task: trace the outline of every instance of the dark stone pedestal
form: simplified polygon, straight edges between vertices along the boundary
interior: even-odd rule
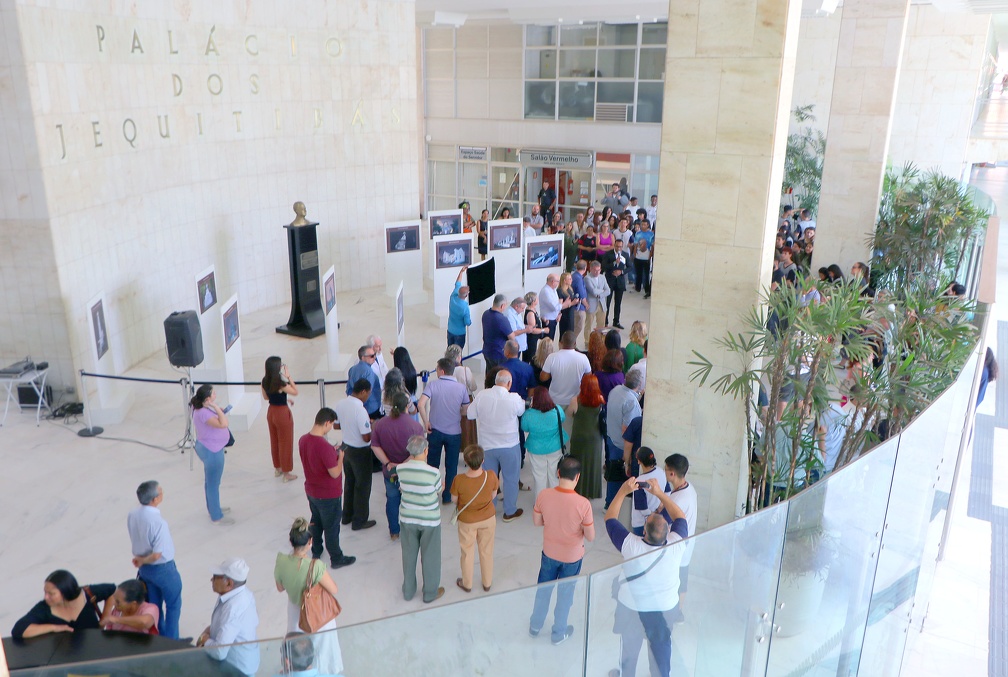
[[[305,338],[313,338],[325,333],[325,317],[319,287],[319,262],[316,227],[317,222],[300,226],[286,225],[288,244],[291,287],[291,312],[287,323],[276,328],[276,332]]]

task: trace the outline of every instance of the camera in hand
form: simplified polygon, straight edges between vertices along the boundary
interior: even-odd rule
[[[646,489],[649,485],[648,482],[637,481],[637,488],[642,490]]]

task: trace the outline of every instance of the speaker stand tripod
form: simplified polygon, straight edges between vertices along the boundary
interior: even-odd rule
[[[194,392],[190,367],[185,367],[186,375],[181,381],[183,400],[183,410],[186,423],[185,432],[183,437],[176,445],[182,454],[185,454],[187,449],[191,451],[189,455],[190,465],[190,470],[194,470],[195,440],[191,407],[191,401],[194,396]]]

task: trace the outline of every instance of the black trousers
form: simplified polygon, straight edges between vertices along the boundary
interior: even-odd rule
[[[635,291],[640,292],[643,285],[645,293],[651,295],[650,260],[634,259],[635,273],[636,274]]]
[[[311,518],[309,528],[312,538],[312,559],[320,559],[323,552],[323,545],[328,550],[331,562],[337,562],[343,555],[339,542],[342,512],[342,498],[325,499],[308,496]]]
[[[613,289],[611,294],[606,299],[606,324],[609,325],[609,316],[610,308],[615,302],[615,308],[613,316],[613,323],[620,324],[621,307],[624,290]]]
[[[342,524],[351,524],[355,528],[359,528],[369,519],[369,504],[372,482],[371,460],[374,455],[370,447],[353,447],[344,445],[345,456],[344,461],[344,503],[342,519]]]

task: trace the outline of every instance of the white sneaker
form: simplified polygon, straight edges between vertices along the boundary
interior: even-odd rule
[[[223,517],[219,520],[211,522],[216,525],[220,525],[222,526],[227,525],[231,525],[235,524],[235,520],[230,517]]]

